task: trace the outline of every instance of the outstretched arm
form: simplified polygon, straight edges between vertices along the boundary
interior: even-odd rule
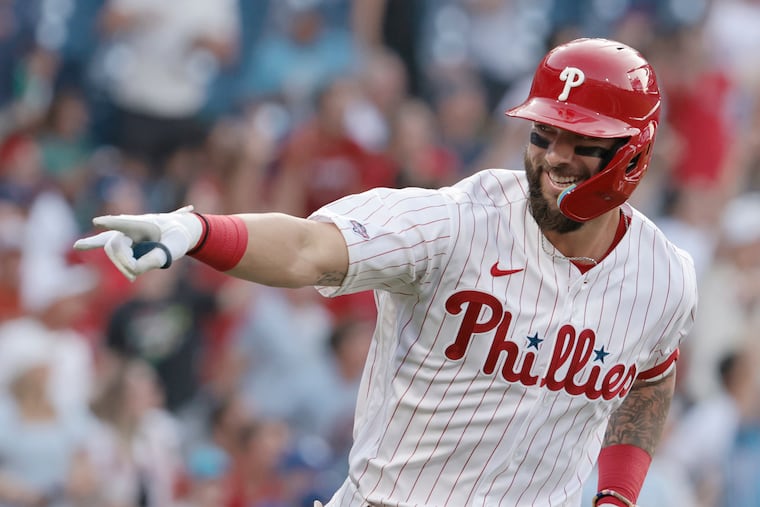
[[[236,266],[226,273],[236,277],[268,285],[286,287],[298,287],[314,285],[338,286],[346,275],[348,264],[348,251],[343,236],[334,224],[313,221],[278,213],[236,215],[243,220],[248,231],[248,245],[243,256]]]
[[[655,382],[637,381],[622,404],[610,417],[599,459],[599,472],[597,500],[594,505],[614,505],[624,507],[634,505],[642,486],[654,453],[662,435],[665,425],[675,387],[675,368],[669,375]]]
[[[192,212],[192,207],[186,207],[171,213],[95,217],[93,221],[95,225],[108,230],[102,233],[76,241],[75,247],[82,250],[102,248],[117,268],[131,280],[148,270],[171,267],[172,262],[188,254],[232,276],[267,285],[285,287],[299,287],[313,285],[339,286],[348,270],[348,250],[342,234],[334,224],[314,221],[277,213],[225,215],[200,215]]]

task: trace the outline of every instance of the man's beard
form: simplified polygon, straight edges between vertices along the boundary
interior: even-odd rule
[[[541,178],[542,170],[534,167],[529,160],[526,152],[524,160],[524,164],[528,182],[529,198],[529,207],[532,215],[542,231],[555,231],[559,233],[569,233],[577,230],[584,224],[571,219],[562,214],[557,208],[552,208],[549,202],[542,193],[541,184]]]

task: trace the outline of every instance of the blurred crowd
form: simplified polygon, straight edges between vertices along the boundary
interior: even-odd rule
[[[694,331],[681,346],[678,388],[670,422],[639,501],[648,507],[682,505],[705,507],[760,506],[760,141],[760,1],[754,0],[123,0],[0,0],[0,507],[291,507],[327,499],[345,478],[354,404],[375,318],[372,293],[324,300],[313,289],[283,290],[237,281],[189,259],[129,283],[100,252],[73,252],[71,244],[91,231],[91,217],[103,214],[165,212],[191,203],[202,212],[281,211],[303,216],[337,197],[377,186],[444,186],[485,167],[520,169],[529,126],[502,113],[525,97],[535,65],[550,46],[585,35],[618,39],[641,50],[658,72],[664,107],[653,164],[632,201],[696,260],[701,302]]]

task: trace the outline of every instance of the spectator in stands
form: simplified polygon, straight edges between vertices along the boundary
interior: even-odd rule
[[[377,153],[386,151],[390,142],[392,125],[399,109],[409,97],[408,78],[403,62],[397,55],[386,49],[375,49],[364,54],[361,65],[357,71],[357,83],[360,91],[352,107],[348,110],[346,119],[349,135],[367,150]]]
[[[88,413],[59,405],[50,393],[51,374],[56,356],[55,338],[41,328],[4,327],[0,334],[0,425],[4,429],[0,434],[0,504],[24,507],[48,506],[53,507],[77,507],[99,503],[100,494],[104,493],[100,480],[104,479],[93,466],[89,443],[91,421]]]
[[[327,22],[322,11],[321,0],[286,0],[277,4],[283,26],[282,30],[274,30],[264,36],[253,52],[248,75],[242,84],[248,90],[250,100],[257,100],[277,98],[283,101],[289,111],[300,121],[310,111],[314,95],[335,79],[352,71],[357,60],[352,37],[346,26],[332,25]]]
[[[455,70],[451,69],[453,73],[435,85],[433,105],[443,144],[455,154],[459,164],[459,175],[470,174],[481,167],[477,166],[486,149],[487,139],[491,132],[493,118],[487,104],[483,87],[478,76],[467,69]]]
[[[726,462],[724,474],[725,481],[724,488],[717,503],[718,507],[729,507],[737,505],[755,506],[760,504],[760,483],[757,479],[760,475],[760,414],[755,414],[754,418],[746,422],[739,430],[733,447]]]
[[[240,435],[230,474],[231,499],[225,507],[289,507],[294,505],[291,496],[292,492],[286,489],[284,478],[279,471],[292,444],[290,431],[284,423],[273,420],[258,420],[248,425]]]
[[[192,452],[187,466],[189,486],[186,500],[182,503],[182,507],[222,507],[228,505],[230,501],[230,491],[225,479],[229,468],[229,456],[220,449],[213,447],[201,447]]]
[[[128,359],[110,362],[98,395],[93,403],[93,411],[99,421],[98,429],[92,433],[98,440],[105,457],[101,456],[100,465],[108,475],[107,498],[114,506],[169,507],[178,507],[178,486],[182,481],[184,473],[180,424],[165,408],[160,385],[153,369],[141,359]]]
[[[663,458],[684,471],[703,505],[718,505],[727,479],[724,473],[741,428],[756,415],[760,405],[756,383],[759,378],[755,371],[756,361],[749,349],[733,351],[724,356],[717,365],[722,391],[702,400],[687,409],[664,439],[659,453]]]
[[[10,319],[21,317],[24,312],[21,301],[21,283],[20,268],[22,249],[22,239],[25,222],[25,218],[22,208],[12,201],[4,199],[0,201],[0,323]]]
[[[742,348],[757,338],[748,335],[747,330],[760,320],[760,193],[746,192],[732,199],[722,211],[717,234],[718,248],[712,262],[704,272],[700,284],[700,310],[697,314],[694,327],[682,350],[688,369],[683,379],[687,395],[694,401],[719,393],[721,388],[718,376],[704,373],[717,371],[717,361],[730,351]]]
[[[169,410],[176,414],[188,405],[198,393],[201,386],[201,361],[208,339],[204,325],[217,308],[214,294],[200,289],[185,280],[180,271],[173,273],[166,269],[158,276],[138,283],[136,294],[115,310],[108,325],[106,343],[108,350],[122,358],[138,358],[147,362],[155,368]]]
[[[317,107],[315,116],[295,130],[284,146],[279,162],[276,166],[272,188],[273,195],[272,208],[279,211],[289,212],[299,216],[305,216],[327,202],[352,192],[365,190],[377,186],[392,186],[395,182],[395,167],[385,158],[367,151],[351,138],[345,121],[347,112],[357,98],[358,89],[353,81],[342,78],[334,81],[321,91],[316,101]]]
[[[116,119],[119,125],[116,141],[126,154],[143,162],[154,177],[163,176],[168,159],[179,150],[196,149],[207,135],[208,123],[199,115],[207,101],[207,87],[221,66],[234,61],[238,27],[238,10],[233,0],[199,0],[185,1],[180,8],[174,3],[146,2],[135,0],[108,0],[99,15],[108,53],[107,58],[117,58],[119,63],[106,68],[110,73],[104,81],[107,93],[117,109]]]
[[[79,328],[88,312],[88,302],[96,285],[96,280],[92,271],[84,266],[65,266],[51,261],[34,265],[34,276],[23,273],[21,292],[24,315],[5,321],[0,327],[4,331],[12,334],[43,333],[51,338],[49,346],[55,358],[51,371],[51,396],[55,403],[62,408],[78,412],[86,411],[94,389],[95,369],[94,347],[90,337]]]
[[[348,455],[352,442],[352,433],[354,414],[364,365],[369,351],[375,320],[358,318],[347,318],[335,326],[329,338],[330,361],[326,363],[322,375],[314,378],[308,398],[305,414],[309,421],[308,430],[323,439],[329,446],[332,463],[331,469],[343,478],[347,472]],[[338,481],[334,486],[339,486],[342,481]]]
[[[454,182],[460,174],[461,161],[453,151],[441,141],[440,125],[436,120],[435,113],[428,104],[420,100],[413,99],[408,101],[399,108],[392,127],[392,139],[389,152],[399,168],[399,174],[394,186],[404,187],[411,186],[430,188],[437,188]]]
[[[60,184],[71,200],[75,200],[80,190],[81,182],[85,180],[88,161],[92,153],[92,147],[89,137],[89,110],[81,90],[73,88],[63,88],[55,91],[45,119],[38,132],[37,138],[40,147],[44,172]]]
[[[238,372],[236,384],[247,405],[260,417],[285,421],[294,428],[309,424],[302,414],[314,379],[322,373],[327,357],[325,347],[333,322],[331,315],[321,302],[315,292],[307,289],[291,290],[263,287],[249,289],[254,291],[245,315],[234,335],[224,369]]]

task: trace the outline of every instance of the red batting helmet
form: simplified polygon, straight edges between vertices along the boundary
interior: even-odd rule
[[[558,205],[562,213],[575,220],[588,221],[620,205],[628,199],[645,173],[649,163],[660,111],[660,94],[653,69],[638,51],[621,43],[604,39],[578,39],[557,47],[546,55],[536,70],[528,98],[524,103],[505,112],[511,116],[527,119],[591,137],[622,139],[620,146],[598,174],[579,184],[568,187],[558,198]]]

